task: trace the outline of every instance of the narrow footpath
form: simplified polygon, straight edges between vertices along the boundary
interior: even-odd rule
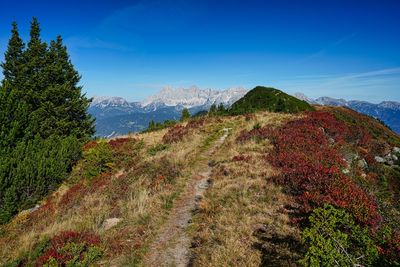
[[[191,240],[188,235],[186,230],[190,223],[194,212],[202,198],[204,191],[208,188],[213,167],[211,158],[217,148],[222,145],[229,133],[229,129],[223,128],[224,133],[205,154],[207,158],[199,169],[201,171],[193,175],[181,196],[176,201],[166,222],[160,229],[158,236],[151,246],[145,260],[144,265],[153,267],[168,266],[184,267],[188,266],[191,257],[190,252]]]

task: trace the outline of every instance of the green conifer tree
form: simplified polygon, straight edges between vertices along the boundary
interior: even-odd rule
[[[0,152],[2,148],[13,148],[19,140],[21,140],[25,137],[26,126],[28,122],[29,111],[28,107],[24,101],[20,99],[18,91],[10,86],[8,82],[4,80],[2,85],[0,88]]]
[[[218,106],[218,107],[217,111],[219,115],[223,115],[225,112],[226,111],[224,106],[223,103],[220,103]]]
[[[60,36],[48,46],[40,38],[40,29],[38,21],[34,18],[31,24],[30,39],[26,48],[18,33],[16,23],[13,23],[12,34],[2,67],[3,67],[4,78],[0,86],[0,223],[6,222],[18,211],[31,207],[39,200],[66,178],[73,165],[80,156],[82,142],[94,133],[93,120],[87,112],[90,102],[81,91],[79,84],[80,77],[70,60],[66,49]]]
[[[17,23],[13,22],[12,24],[11,37],[9,41],[7,49],[4,56],[5,60],[0,65],[3,70],[4,80],[8,81],[9,85],[15,88],[18,88],[21,82],[22,72],[24,65],[24,59],[23,52],[24,54],[25,45],[22,39],[20,38],[18,30]]]
[[[24,53],[24,73],[23,71],[24,78],[23,87],[24,93],[23,97],[31,106],[31,110],[36,110],[39,106],[41,102],[40,94],[48,85],[47,78],[44,72],[46,65],[47,44],[43,42],[40,37],[40,26],[37,18],[33,18],[31,23],[30,34],[30,39],[28,43],[27,48]]]
[[[184,108],[182,111],[181,120],[182,121],[188,120],[190,117],[191,116],[189,112],[188,108]]]
[[[216,104],[212,104],[209,110],[208,114],[211,115],[216,115],[217,111],[217,107]]]
[[[72,64],[66,49],[62,42],[62,39],[59,35],[56,40],[51,42],[46,59],[46,65],[44,71],[48,86],[41,92],[40,97],[42,104],[32,115],[32,131],[35,133],[40,133],[42,137],[47,137],[53,134],[64,136],[73,135],[79,138],[89,138],[94,132],[94,120],[87,112],[90,102],[82,92],[82,87],[78,84],[80,80],[80,76]]]

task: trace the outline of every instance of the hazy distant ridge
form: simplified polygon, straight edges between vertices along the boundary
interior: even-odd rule
[[[347,101],[344,99],[340,99],[328,97],[320,97],[316,99],[312,99],[301,93],[295,93],[294,96],[311,104],[327,105],[334,106],[342,106],[350,108],[356,111],[379,119],[389,126],[392,130],[399,134],[400,134],[400,103],[395,101],[384,101],[380,103],[376,104],[365,101],[353,100]]]

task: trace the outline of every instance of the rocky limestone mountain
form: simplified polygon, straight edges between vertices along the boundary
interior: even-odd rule
[[[240,87],[238,88],[232,88],[224,90],[203,89],[193,86],[187,89],[183,88],[177,88],[167,87],[163,89],[158,93],[154,95],[149,97],[142,102],[142,106],[146,107],[151,105],[158,104],[169,106],[180,106],[188,108],[192,108],[198,106],[210,106],[213,104],[217,104],[222,103],[228,105],[232,104],[243,96],[248,91],[245,89]]]
[[[131,132],[137,132],[145,129],[150,121],[162,122],[166,120],[173,120],[180,119],[182,108],[189,108],[190,113],[193,114],[203,110],[208,110],[212,104],[223,104],[228,107],[243,96],[248,91],[242,87],[223,90],[201,89],[195,86],[186,89],[182,88],[174,89],[170,87],[164,88],[158,93],[149,97],[142,102],[130,102],[121,97],[94,97],[88,112],[96,118],[96,136],[108,137],[125,134]]]

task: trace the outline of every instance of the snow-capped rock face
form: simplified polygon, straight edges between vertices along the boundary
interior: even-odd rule
[[[346,100],[342,99],[337,99],[329,97],[320,97],[315,100],[315,102],[321,105],[339,106],[346,106],[348,105]]]
[[[183,88],[174,89],[170,87],[165,88],[155,95],[149,97],[141,103],[144,108],[145,107],[151,105],[155,105],[162,104],[166,106],[180,106],[188,108],[199,106],[209,106],[209,105],[222,103],[226,105],[230,105],[231,104],[243,96],[248,91],[243,88],[233,88],[221,91],[217,90],[207,89],[201,89],[195,86],[194,86],[187,89]]]
[[[243,96],[247,91],[242,88],[234,88],[221,91],[208,89],[201,89],[194,86],[188,89],[178,88],[180,89],[165,88],[155,95],[148,98],[142,102],[130,102],[123,98],[119,97],[94,97],[88,111],[96,118],[96,135],[106,137],[140,131],[146,128],[151,120],[159,122],[166,120],[176,120],[180,118],[183,107],[188,107],[191,114],[195,114],[200,111],[208,110],[213,103],[217,104],[222,103],[226,106],[229,106]]]
[[[111,97],[103,96],[101,97],[94,97],[92,101],[91,106],[96,106],[101,108],[110,107],[128,107],[132,105],[128,102],[128,101],[121,97]]]
[[[294,96],[295,97],[303,101],[305,101],[309,103],[310,104],[316,104],[315,100],[312,99],[306,96],[305,94],[301,93],[295,93]]]

